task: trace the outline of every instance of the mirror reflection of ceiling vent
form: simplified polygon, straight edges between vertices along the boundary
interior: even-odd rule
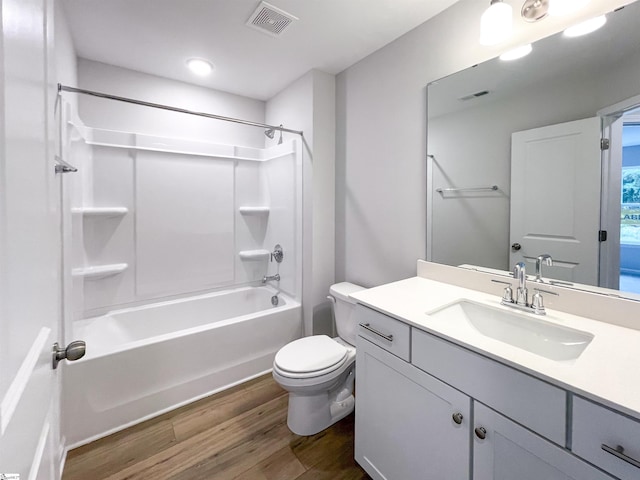
[[[465,101],[470,100],[486,95],[490,93],[488,90],[484,90],[475,93],[464,96],[459,98],[460,101]]]
[[[247,21],[246,25],[268,35],[275,37],[279,36],[298,18],[272,5],[263,1],[259,5]]]

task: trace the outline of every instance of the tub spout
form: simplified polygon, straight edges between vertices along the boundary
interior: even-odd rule
[[[263,276],[262,281],[263,285],[264,284],[269,281],[275,280],[276,281],[280,281],[280,275],[278,274],[274,274],[276,275],[268,276]]]

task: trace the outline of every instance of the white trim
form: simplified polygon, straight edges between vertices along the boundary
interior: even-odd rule
[[[640,95],[636,95],[610,106],[604,108],[598,111],[597,112],[597,116],[603,117],[619,112],[624,112],[625,110],[629,110],[636,107],[640,105]]]
[[[51,425],[49,421],[46,421],[43,426],[35,453],[30,470],[29,471],[28,480],[36,480],[44,454],[48,438]]]
[[[0,404],[0,434],[4,434],[18,405],[28,383],[39,358],[51,333],[51,328],[43,327],[30,348]]]

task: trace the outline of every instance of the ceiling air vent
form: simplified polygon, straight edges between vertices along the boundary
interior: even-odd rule
[[[268,35],[275,37],[279,36],[298,18],[266,2],[261,2],[247,21],[246,25]]]
[[[484,90],[462,97],[459,98],[460,101],[466,101],[470,100],[489,94],[490,92],[486,90]]]

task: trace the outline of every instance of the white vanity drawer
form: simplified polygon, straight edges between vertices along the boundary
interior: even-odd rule
[[[566,445],[566,412],[567,396],[566,392],[554,386],[461,347],[414,328],[412,334],[412,363],[421,369],[459,390],[561,446]]]
[[[622,480],[636,480],[640,478],[640,422],[579,397],[574,397],[573,408],[572,451],[578,455]],[[625,450],[620,454],[614,450],[620,445]],[[609,453],[604,449],[609,448]]]
[[[361,305],[357,305],[354,313],[356,321],[358,325],[358,335],[377,345],[408,362],[410,359],[410,326],[406,324],[381,313]]]

